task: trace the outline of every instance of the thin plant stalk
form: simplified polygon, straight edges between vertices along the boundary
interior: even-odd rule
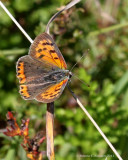
[[[52,16],[48,23],[46,27],[46,33],[51,34],[49,32],[50,24],[52,21],[64,11],[69,9],[82,0],[74,0],[72,1],[68,4],[61,10]]]
[[[31,38],[25,31],[21,26],[16,20],[13,16],[4,5],[0,0],[0,5],[8,15],[11,19],[21,31],[24,35],[30,42],[31,43],[33,43],[33,40]]]
[[[54,128],[54,102],[50,103],[47,104],[46,121],[46,131],[47,145],[47,157],[50,159],[48,160],[53,160],[55,159],[54,148],[54,138],[53,134]]]
[[[96,128],[106,142],[112,150],[119,160],[123,160],[119,154],[111,143],[105,135],[98,125],[92,117],[88,112],[86,109],[82,104],[78,98],[70,88],[68,84],[68,88],[72,95],[76,101],[77,103],[84,112],[88,118],[89,118],[92,123]]]

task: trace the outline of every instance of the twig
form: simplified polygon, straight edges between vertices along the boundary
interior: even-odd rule
[[[50,103],[47,104],[46,121],[46,131],[47,145],[47,157],[50,159],[48,160],[52,160],[56,159],[54,157],[54,140],[53,135],[54,121],[54,102]]]

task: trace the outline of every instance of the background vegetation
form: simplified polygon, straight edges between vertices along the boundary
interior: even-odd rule
[[[90,49],[89,53],[82,59],[74,69],[73,73],[86,83],[91,85],[87,87],[76,78],[72,78],[71,86],[72,90],[76,93],[89,112],[99,125],[108,138],[125,160],[128,160],[128,70],[128,21],[128,1],[126,0],[83,0],[73,8],[60,15],[51,26],[51,32],[63,55],[67,63],[69,70],[73,66],[86,51]],[[30,133],[32,137],[35,133],[35,132],[44,128],[45,131],[45,118],[46,104],[39,103],[35,101],[27,101],[23,100],[18,92],[19,86],[16,76],[16,63],[19,57],[28,54],[30,43],[1,8],[0,9],[0,129],[6,127],[5,116],[8,110],[16,112],[17,118],[19,121],[23,118],[30,118]],[[95,159],[105,160],[102,156],[108,155],[108,160],[115,160],[117,159],[111,150],[101,136],[78,106],[67,89],[64,92],[61,96],[55,103],[55,151],[57,160],[65,160],[86,159],[88,160]],[[9,0],[4,2],[9,10],[30,36],[33,39],[39,34],[45,31],[46,24],[51,16],[61,7],[69,2],[69,0]],[[20,138],[9,138],[0,133],[0,159],[3,160],[26,160],[26,156],[25,153],[20,145]],[[45,150],[45,146],[42,145],[42,150]],[[83,155],[88,157],[79,157]]]

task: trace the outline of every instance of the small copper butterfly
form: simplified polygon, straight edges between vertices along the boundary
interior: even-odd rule
[[[34,41],[30,47],[29,54],[20,58],[19,59],[17,63],[16,69],[17,71],[17,76],[19,80],[20,86],[20,93],[22,97],[26,100],[30,100],[34,99],[40,102],[49,103],[55,101],[62,93],[69,80],[71,77],[72,73],[68,70],[66,70],[67,66],[65,61],[60,51],[54,41],[50,35],[46,33],[43,33],[36,37]]]

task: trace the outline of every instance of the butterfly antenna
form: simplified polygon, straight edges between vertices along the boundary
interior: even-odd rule
[[[70,71],[71,72],[74,68],[81,60],[85,55],[86,54],[88,54],[89,50],[89,48],[80,58],[73,66]]]
[[[78,79],[78,80],[84,84],[88,87],[89,87],[91,86],[80,79],[75,75],[73,73],[72,77],[73,76]]]

